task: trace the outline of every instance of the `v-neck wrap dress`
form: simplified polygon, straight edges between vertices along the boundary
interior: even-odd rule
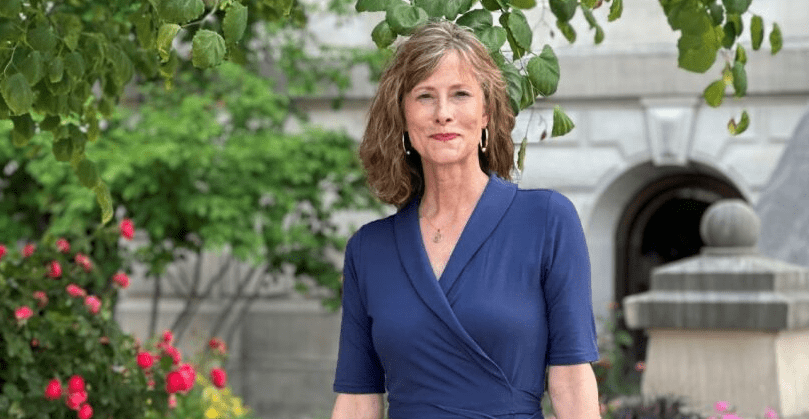
[[[582,227],[572,202],[552,190],[526,190],[492,175],[457,243],[440,278],[436,281],[420,234],[417,198],[392,216],[365,225],[348,241],[344,269],[342,324],[334,391],[340,393],[388,393],[389,419],[443,419],[542,418],[541,405],[547,366],[577,364],[597,361],[598,354],[591,299],[589,259]]]

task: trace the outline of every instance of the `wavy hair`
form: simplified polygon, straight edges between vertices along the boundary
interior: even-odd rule
[[[514,148],[511,135],[515,122],[514,114],[510,105],[502,73],[484,46],[471,31],[448,21],[435,21],[422,26],[396,48],[395,55],[383,73],[369,111],[368,122],[359,149],[359,155],[366,172],[370,189],[382,201],[401,208],[413,198],[424,193],[424,177],[420,156],[412,147],[408,156],[403,146],[403,137],[406,127],[403,99],[416,85],[430,76],[438,66],[441,59],[447,52],[454,51],[471,67],[484,92],[484,105],[489,116],[488,135],[485,154],[478,149],[480,167],[486,174],[493,173],[506,180],[511,180],[511,171],[514,164]]]

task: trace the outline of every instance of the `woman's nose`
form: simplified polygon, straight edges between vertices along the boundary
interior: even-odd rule
[[[436,109],[435,115],[437,123],[442,125],[447,123],[452,120],[452,111],[450,105],[447,100],[442,98],[438,102]]]

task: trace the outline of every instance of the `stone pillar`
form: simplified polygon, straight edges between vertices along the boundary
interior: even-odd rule
[[[728,401],[738,415],[747,418],[762,417],[769,406],[784,418],[809,417],[809,271],[802,267],[762,256],[756,250],[760,224],[756,213],[742,200],[722,200],[709,207],[702,219],[700,230],[705,246],[699,255],[658,267],[652,273],[650,291],[625,298],[623,302],[628,327],[646,329],[649,338],[645,371],[642,383],[642,394],[645,399],[667,396],[681,399],[693,410],[706,415],[714,414],[713,406],[716,401]]]

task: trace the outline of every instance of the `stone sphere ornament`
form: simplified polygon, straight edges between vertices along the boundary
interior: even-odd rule
[[[723,248],[734,247],[754,248],[758,241],[760,230],[760,219],[753,209],[746,201],[739,199],[725,199],[717,202],[708,207],[701,220],[700,229],[700,234],[706,246]]]

